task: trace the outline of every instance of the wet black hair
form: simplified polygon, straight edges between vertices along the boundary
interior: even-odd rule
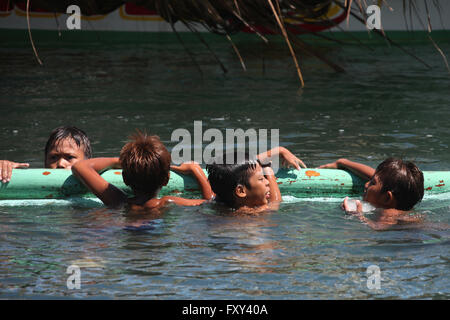
[[[45,147],[45,157],[46,157],[50,149],[54,147],[56,143],[62,140],[69,138],[75,142],[78,147],[83,147],[84,155],[86,159],[92,158],[92,150],[90,141],[88,137],[84,131],[76,127],[72,126],[62,126],[54,129],[51,133]]]
[[[391,191],[395,198],[397,205],[395,209],[407,211],[412,209],[416,204],[422,200],[424,193],[424,181],[423,174],[420,170],[414,163],[396,158],[388,158],[380,164],[378,166],[375,173],[382,185],[381,192]]]
[[[223,158],[216,158],[212,164],[205,165],[208,173],[208,179],[212,189],[216,196],[216,200],[222,202],[228,206],[234,208],[236,204],[235,188],[240,184],[245,186],[246,188],[251,189],[249,180],[257,166],[257,162],[253,160],[249,160],[248,154],[245,154],[243,161],[237,162],[237,152],[233,156],[233,163],[228,165],[226,160],[231,160],[224,154]]]

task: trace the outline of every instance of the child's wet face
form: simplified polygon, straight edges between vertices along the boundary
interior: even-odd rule
[[[262,168],[258,165],[256,169],[253,172],[249,179],[249,183],[252,189],[246,189],[247,196],[246,198],[247,206],[259,206],[267,204],[269,199],[270,195],[269,181],[265,177],[263,174]]]
[[[69,169],[78,161],[85,159],[83,147],[81,145],[80,147],[71,139],[65,139],[56,142],[54,146],[50,149],[46,155],[45,164],[46,168],[54,169],[58,168]]]
[[[377,175],[374,175],[371,180],[366,183],[363,198],[363,200],[368,202],[377,207],[382,207],[382,199],[383,195],[381,191],[382,189],[382,185]]]

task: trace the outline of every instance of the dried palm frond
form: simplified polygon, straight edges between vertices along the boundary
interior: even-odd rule
[[[127,0],[33,0],[33,4],[41,8],[56,12],[64,12],[69,5],[75,4],[79,6],[83,15],[94,15],[110,13],[125,3],[130,2],[154,11],[170,24],[176,34],[175,23],[180,21],[190,30],[198,35],[200,40],[206,45],[226,73],[226,69],[198,32],[200,26],[213,33],[224,35],[230,42],[240,61],[245,71],[245,64],[237,48],[231,40],[231,36],[239,32],[245,27],[256,33],[265,42],[269,41],[262,33],[279,34],[283,36],[293,59],[302,87],[304,86],[303,78],[297,58],[296,49],[314,55],[335,70],[342,72],[344,69],[321,54],[294,34],[293,30],[311,34],[334,41],[326,36],[304,26],[312,25],[323,27],[338,27],[339,22],[329,19],[326,14],[329,10],[331,5],[337,5],[341,7],[344,13],[343,18],[349,19],[350,15],[365,24],[367,17],[365,11],[368,5],[366,0]],[[413,12],[428,33],[428,37],[443,58],[449,71],[449,65],[444,54],[431,37],[431,24],[428,6],[424,0],[427,17],[427,24],[423,23],[418,13],[416,0],[403,0],[403,12],[407,29],[408,29],[407,15],[408,11],[411,24]],[[398,47],[425,65],[429,67],[427,63],[394,42],[381,29],[374,32],[385,38],[388,43]],[[178,37],[194,63],[200,68],[195,61],[194,54],[189,51],[177,33],[177,38]],[[389,7],[389,0],[379,0],[378,3]],[[439,0],[433,0],[433,5],[439,9]],[[37,52],[32,41],[33,49],[38,60]],[[27,11],[31,0],[27,0]],[[31,31],[29,31],[31,41]]]

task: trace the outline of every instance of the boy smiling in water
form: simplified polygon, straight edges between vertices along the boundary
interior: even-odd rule
[[[281,195],[274,172],[271,167],[271,163],[269,159],[275,156],[281,156],[284,163],[288,166],[293,166],[300,171],[300,165],[306,167],[302,161],[296,157],[288,150],[282,147],[278,147],[258,155],[256,160],[252,161],[245,157],[244,161],[240,163],[236,162],[237,154],[233,157],[234,164],[226,164],[227,159],[226,155],[221,159],[217,159],[215,163],[206,166],[209,182],[219,201],[236,210],[235,213],[254,214],[268,210],[277,210],[282,199]]]
[[[320,166],[318,168],[324,168],[345,169],[354,173],[367,181],[365,185],[363,200],[368,202],[379,209],[373,221],[368,219],[363,215],[362,204],[360,201],[356,201],[357,207],[356,212],[349,209],[347,197],[343,202],[342,206],[345,211],[349,213],[356,214],[360,220],[376,230],[382,230],[387,229],[393,226],[408,223],[422,222],[421,217],[414,216],[410,216],[409,213],[417,203],[422,200],[424,193],[424,181],[423,174],[416,165],[411,162],[393,158],[389,158],[379,164],[376,170],[366,165],[344,159],[340,159],[332,163]]]
[[[70,169],[73,164],[80,160],[89,159],[92,155],[92,151],[90,141],[85,132],[75,127],[58,127],[52,131],[46,144],[45,149],[45,168],[54,169],[59,168],[66,169]],[[6,160],[0,160],[0,182],[6,183],[10,181],[11,179],[13,169],[18,168],[29,168],[29,163],[19,163]]]

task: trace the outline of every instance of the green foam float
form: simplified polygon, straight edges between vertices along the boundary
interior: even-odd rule
[[[72,175],[70,170],[58,169],[15,169],[11,181],[0,185],[0,200],[51,199],[71,199],[75,198],[90,199],[95,197],[77,178]],[[343,197],[363,193],[364,181],[348,171],[333,169],[310,169],[294,170],[280,169],[276,175],[280,190],[283,196],[288,195],[300,198],[329,197]],[[187,197],[197,197],[201,195],[198,185],[192,176],[186,176],[171,172],[169,183],[161,190],[160,195],[175,195]],[[450,171],[424,171],[425,195],[450,192]],[[120,170],[108,170],[101,174],[105,179],[126,192],[131,194],[131,190],[124,184]]]

